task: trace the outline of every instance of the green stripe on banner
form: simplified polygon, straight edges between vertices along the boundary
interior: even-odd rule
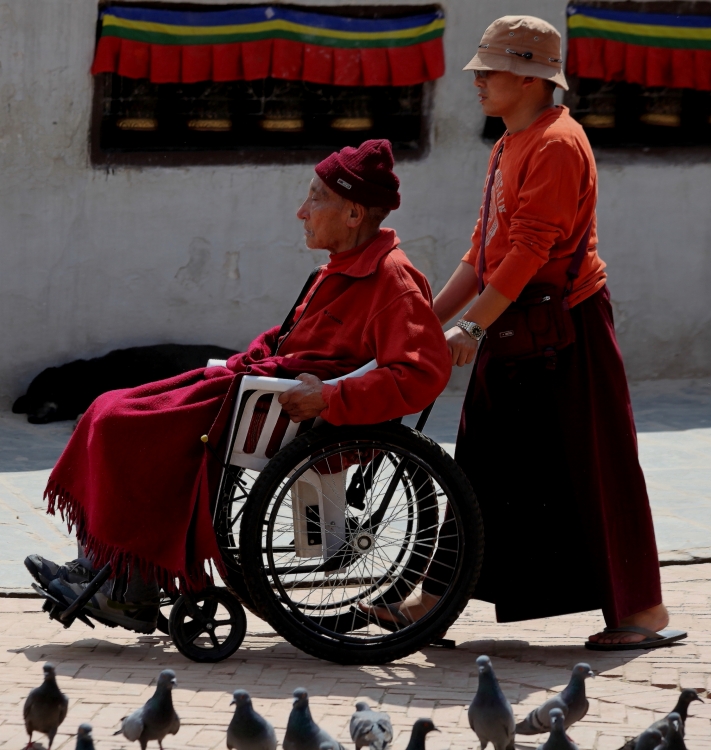
[[[116,37],[134,41],[165,45],[202,45],[257,41],[276,38],[323,46],[341,48],[387,48],[413,46],[443,36],[443,29],[439,29],[414,37],[397,39],[391,38],[386,40],[340,39],[326,38],[320,35],[311,35],[281,30],[276,31],[272,30],[259,33],[241,33],[212,35],[185,35],[165,34],[121,27],[105,27],[102,37]]]
[[[666,37],[642,36],[601,29],[589,29],[582,27],[569,27],[568,32],[569,38],[580,38],[603,39],[625,43],[638,46],[678,49],[688,49],[711,50],[711,40],[670,38]]]

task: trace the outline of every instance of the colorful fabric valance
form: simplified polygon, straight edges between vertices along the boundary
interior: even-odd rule
[[[625,81],[649,87],[667,87],[711,90],[711,16],[681,15],[641,13],[594,8],[573,4],[568,7],[568,45],[567,72],[572,75],[609,81]]]
[[[443,14],[439,12],[389,19],[365,19],[291,10],[274,5],[228,10],[186,11],[118,6],[110,6],[101,12],[101,32],[92,69],[93,74],[109,72],[132,78],[146,78],[156,83],[250,80],[270,77],[344,86],[396,86],[411,85],[438,78],[444,74],[444,57],[442,39],[445,23]]]

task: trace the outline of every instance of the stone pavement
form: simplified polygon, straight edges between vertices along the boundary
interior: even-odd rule
[[[640,457],[648,483],[662,564],[711,560],[711,380],[652,381],[631,386],[639,435]],[[46,425],[29,425],[24,416],[0,411],[0,593],[31,593],[28,576],[21,561],[32,551],[42,552],[52,559],[63,561],[74,557],[75,546],[60,521],[45,515],[42,494],[50,471],[71,433],[71,422],[63,422]],[[440,397],[425,431],[448,450],[453,452],[463,393]]]
[[[174,698],[184,724],[178,736],[166,740],[166,749],[223,747],[231,691],[240,686],[252,691],[257,709],[272,719],[282,737],[290,707],[289,694],[298,685],[310,690],[315,718],[350,747],[346,725],[356,698],[368,699],[391,713],[396,729],[395,750],[404,750],[413,719],[430,715],[443,732],[429,736],[428,750],[475,748],[477,742],[468,727],[465,708],[477,686],[475,656],[489,653],[518,719],[567,681],[570,668],[578,661],[588,661],[601,676],[587,684],[592,706],[586,719],[569,732],[582,750],[614,750],[673,707],[679,687],[694,687],[706,696],[711,688],[711,564],[692,564],[711,556],[711,380],[645,383],[633,388],[642,462],[649,485],[662,560],[665,595],[675,626],[689,629],[689,641],[666,650],[601,653],[585,651],[583,639],[601,625],[600,612],[506,625],[496,624],[491,605],[473,601],[449,633],[459,644],[455,651],[431,648],[383,667],[341,667],[309,658],[277,636],[267,625],[250,615],[247,640],[231,659],[213,666],[185,661],[165,636],[140,636],[98,625],[93,632],[79,622],[66,631],[41,613],[37,599],[0,598],[0,748],[20,748],[27,742],[21,718],[26,693],[41,680],[41,664],[48,659],[57,664],[61,687],[71,696],[69,715],[54,747],[74,747],[73,733],[80,722],[92,721],[98,750],[129,747],[124,738],[111,736],[120,718],[147,699],[158,671],[168,666],[177,671],[179,686]],[[0,414],[0,586],[15,596],[28,593],[28,578],[21,561],[30,550],[44,551],[60,560],[73,558],[75,546],[59,522],[46,516],[41,497],[48,473],[72,430],[68,423],[32,427],[19,415]],[[452,451],[462,395],[440,398],[426,432]],[[687,747],[691,750],[711,749],[711,705],[694,704],[687,728]],[[517,748],[536,748],[539,738],[521,738]]]
[[[711,686],[711,564],[663,568],[664,588],[675,626],[689,629],[689,641],[664,650],[604,653],[586,651],[581,643],[600,624],[595,612],[505,625],[495,624],[491,605],[473,601],[448,635],[458,642],[457,650],[430,648],[385,666],[346,667],[323,662],[303,654],[274,634],[265,624],[250,615],[246,641],[230,660],[215,665],[190,663],[180,655],[166,636],[140,636],[98,625],[93,632],[79,622],[67,631],[46,617],[35,600],[4,598],[0,603],[0,748],[17,750],[26,743],[21,707],[29,690],[40,682],[42,664],[49,659],[57,666],[60,686],[70,697],[69,714],[53,746],[58,750],[74,747],[73,733],[82,721],[92,722],[97,750],[131,747],[123,738],[112,736],[121,718],[142,704],[151,694],[160,669],[174,668],[179,683],[173,697],[183,724],[178,736],[166,738],[165,750],[223,748],[232,690],[243,687],[251,692],[256,708],[274,722],[279,738],[283,737],[294,687],[302,686],[309,690],[314,718],[351,749],[347,726],[356,699],[365,699],[390,713],[396,732],[393,750],[405,750],[412,721],[419,717],[431,717],[442,732],[428,736],[427,750],[470,750],[478,745],[467,723],[466,707],[477,687],[476,656],[488,653],[518,719],[566,684],[573,664],[587,660],[598,676],[586,684],[591,708],[583,721],[571,728],[570,735],[582,750],[618,750],[625,738],[634,736],[674,706],[680,686],[696,688],[705,698]],[[692,703],[686,738],[688,750],[707,750],[711,745],[711,703]],[[544,738],[520,737],[516,748],[535,748]]]

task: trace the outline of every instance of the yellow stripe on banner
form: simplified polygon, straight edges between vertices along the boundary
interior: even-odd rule
[[[580,28],[612,32],[634,36],[645,37],[711,41],[711,28],[678,27],[644,24],[638,24],[600,19],[578,14],[574,14],[568,18],[568,24],[570,28]]]
[[[202,36],[240,33],[244,34],[274,31],[286,31],[313,36],[354,40],[378,40],[414,38],[445,27],[445,19],[439,19],[427,25],[403,30],[379,32],[355,32],[332,30],[298,24],[281,19],[253,24],[211,26],[182,26],[152,22],[127,20],[106,13],[103,17],[103,25],[133,29],[148,32],[186,36]]]

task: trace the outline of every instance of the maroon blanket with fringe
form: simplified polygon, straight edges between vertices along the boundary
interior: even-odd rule
[[[339,373],[337,363],[271,355],[280,328],[276,327],[256,338],[245,352],[232,356],[225,367],[201,369],[135,388],[112,391],[99,396],[84,414],[52,473],[45,494],[51,515],[59,510],[70,529],[76,527],[77,536],[97,568],[111,561],[114,576],[122,573],[130,566],[139,568],[146,579],[154,575],[162,585],[173,589],[175,582],[193,589],[204,586],[209,580],[209,562],[222,566],[210,515],[210,498],[217,490],[221,466],[200,438],[206,434],[219,456],[224,454],[224,436],[242,374],[292,378],[305,371],[324,379]]]

